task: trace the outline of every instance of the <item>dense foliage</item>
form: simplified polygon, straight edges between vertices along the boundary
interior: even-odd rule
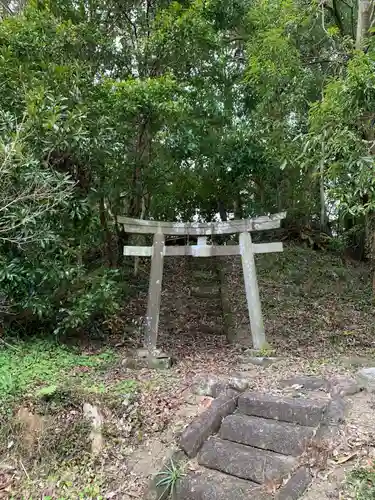
[[[0,23],[0,123],[1,199],[0,210],[1,306],[4,325],[40,325],[43,320],[57,333],[84,328],[91,320],[115,312],[122,300],[122,247],[127,237],[116,223],[117,215],[170,220],[212,219],[218,212],[222,218],[288,210],[290,227],[314,226],[359,248],[361,256],[365,256],[365,242],[371,242],[374,201],[374,56],[371,22],[366,27],[355,3],[339,0],[317,3],[304,0],[199,0],[167,1],[32,0],[24,4],[2,2],[3,11]]]

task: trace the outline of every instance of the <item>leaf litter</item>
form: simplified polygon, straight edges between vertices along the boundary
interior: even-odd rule
[[[117,442],[111,440],[111,450],[106,450],[101,459],[101,489],[104,498],[143,498],[151,475],[156,472],[177,435],[196,413],[205,409],[211,400],[206,398],[196,399],[194,404],[187,404],[189,389],[199,377],[210,375],[222,378],[239,372],[248,378],[252,389],[280,393],[279,381],[298,375],[317,375],[330,379],[340,375],[351,376],[357,368],[344,360],[357,355],[370,362],[374,355],[375,314],[371,294],[370,269],[363,264],[349,265],[331,254],[288,246],[283,254],[262,256],[257,261],[260,290],[268,340],[280,361],[267,367],[243,364],[242,357],[247,348],[240,345],[230,345],[222,331],[222,320],[216,297],[197,298],[190,291],[197,286],[195,267],[189,258],[166,259],[159,330],[159,347],[173,357],[174,363],[170,370],[162,372],[147,369],[137,370],[126,369],[120,363],[103,375],[103,380],[134,380],[139,384],[136,398],[128,404],[122,416],[112,415],[109,419],[121,432]],[[375,425],[372,397],[361,394],[349,397],[350,411],[337,442],[333,444],[324,470],[317,470],[317,482],[332,483],[332,472],[370,453]],[[115,345],[120,358],[126,355],[127,349],[142,346],[142,321],[147,301],[147,292],[142,290],[124,306],[123,316],[115,321],[111,343]],[[240,262],[233,257],[230,289],[237,328],[248,327],[246,303]],[[207,259],[208,274],[202,264],[201,283],[206,286],[214,285],[212,265]],[[143,281],[148,272],[149,263],[144,261],[140,267]],[[298,392],[303,389],[297,384],[291,390]],[[313,495],[305,499],[314,500]]]

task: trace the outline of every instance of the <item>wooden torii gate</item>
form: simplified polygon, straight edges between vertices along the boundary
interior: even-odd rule
[[[251,232],[279,228],[282,219],[286,218],[286,213],[282,212],[269,216],[263,216],[251,219],[233,220],[226,222],[202,223],[176,223],[136,219],[119,216],[117,220],[123,226],[126,233],[141,234],[153,234],[153,246],[124,246],[124,256],[132,256],[151,257],[151,267],[147,311],[145,325],[145,346],[151,354],[156,350],[157,341],[162,284],[164,256],[182,256],[203,257],[241,255],[248,310],[254,349],[262,349],[266,344],[266,340],[262,315],[256,271],[254,254],[260,253],[283,252],[283,246],[281,242],[269,243],[252,243]],[[230,234],[239,233],[239,245],[207,245],[207,236]],[[165,246],[165,235],[184,236],[198,236],[198,245],[171,246]]]

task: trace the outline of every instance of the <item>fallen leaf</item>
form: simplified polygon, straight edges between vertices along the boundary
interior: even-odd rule
[[[206,408],[209,408],[211,406],[213,399],[214,398],[208,397],[203,397],[200,401],[200,405]]]
[[[336,464],[340,464],[340,465],[345,463],[349,461],[358,455],[358,453],[356,452],[353,453],[342,457],[337,459],[336,462]]]

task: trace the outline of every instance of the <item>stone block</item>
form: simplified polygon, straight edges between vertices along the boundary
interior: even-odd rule
[[[296,500],[301,497],[310,484],[312,479],[309,469],[305,467],[300,467],[293,475],[285,485],[280,489],[276,495],[275,500]]]
[[[291,422],[307,426],[318,426],[322,420],[325,411],[329,402],[322,400],[322,401],[310,399],[299,399],[282,397],[253,392],[246,392],[239,397],[238,403],[239,411],[245,414],[288,422]]]
[[[187,426],[180,436],[180,446],[190,458],[194,457],[197,453],[206,439],[211,435],[215,433],[219,430],[222,420],[226,416],[234,412],[237,404],[237,393],[231,392],[222,394],[213,401],[208,409],[193,420],[193,422]]]
[[[198,463],[203,466],[223,472],[227,474],[258,483],[263,483],[267,480],[277,480],[292,470],[296,463],[294,458],[281,455],[271,452],[220,439],[215,437],[205,442],[198,456]]]
[[[218,387],[221,387],[222,381],[218,377],[214,376],[206,376],[195,381],[192,387],[192,393],[200,396],[204,396],[217,397],[221,391],[218,392]]]
[[[305,450],[308,443],[313,438],[315,429],[311,427],[302,426],[298,426],[291,423],[281,422],[240,414],[226,416],[222,423],[219,434],[221,438],[243,444],[287,455],[298,456]]]
[[[270,497],[265,496],[261,488],[256,484],[246,480],[241,479],[218,472],[206,469],[200,472],[191,472],[185,476],[178,482],[173,500],[249,500],[249,498],[256,500],[265,500]]]
[[[126,357],[122,360],[121,364],[125,367],[134,370],[147,368],[160,369],[169,369],[172,365],[172,358],[158,349],[154,349],[151,353],[145,348],[142,348],[137,350],[128,352]]]
[[[324,420],[325,425],[339,425],[345,421],[345,415],[346,405],[343,399],[339,397],[331,400],[328,405],[325,415]]]
[[[148,359],[148,368],[158,369],[163,370],[171,368],[172,364],[172,359],[169,357],[162,357],[164,358],[158,357],[153,357],[153,356]]]
[[[342,376],[338,376],[331,380],[331,388],[330,392],[332,397],[334,398],[338,396],[341,397],[350,396],[355,394],[361,391],[360,385],[353,379],[348,377]]]
[[[192,393],[202,396],[208,396],[216,398],[222,393],[228,392],[228,390],[233,390],[241,392],[245,391],[249,386],[250,381],[249,381],[248,377],[238,375],[234,375],[226,379],[222,379],[215,376],[209,376],[198,379],[194,384],[192,388]]]
[[[288,379],[281,380],[278,385],[283,388],[290,387],[295,385],[300,386],[306,390],[320,390],[318,389],[326,390],[330,390],[330,383],[326,380],[322,378],[313,376],[299,376]]]
[[[356,375],[357,381],[360,387],[372,393],[375,392],[375,367],[371,367],[369,368],[364,368],[358,371]]]
[[[341,397],[337,397],[330,401],[325,414],[324,419],[316,433],[316,439],[325,441],[326,440],[330,441],[335,439],[339,433],[339,425],[345,421],[346,406],[345,401]]]
[[[191,287],[190,292],[191,290],[191,294],[193,297],[202,298],[211,298],[216,299],[220,297],[220,287],[216,285],[210,285],[212,286],[207,286]]]

